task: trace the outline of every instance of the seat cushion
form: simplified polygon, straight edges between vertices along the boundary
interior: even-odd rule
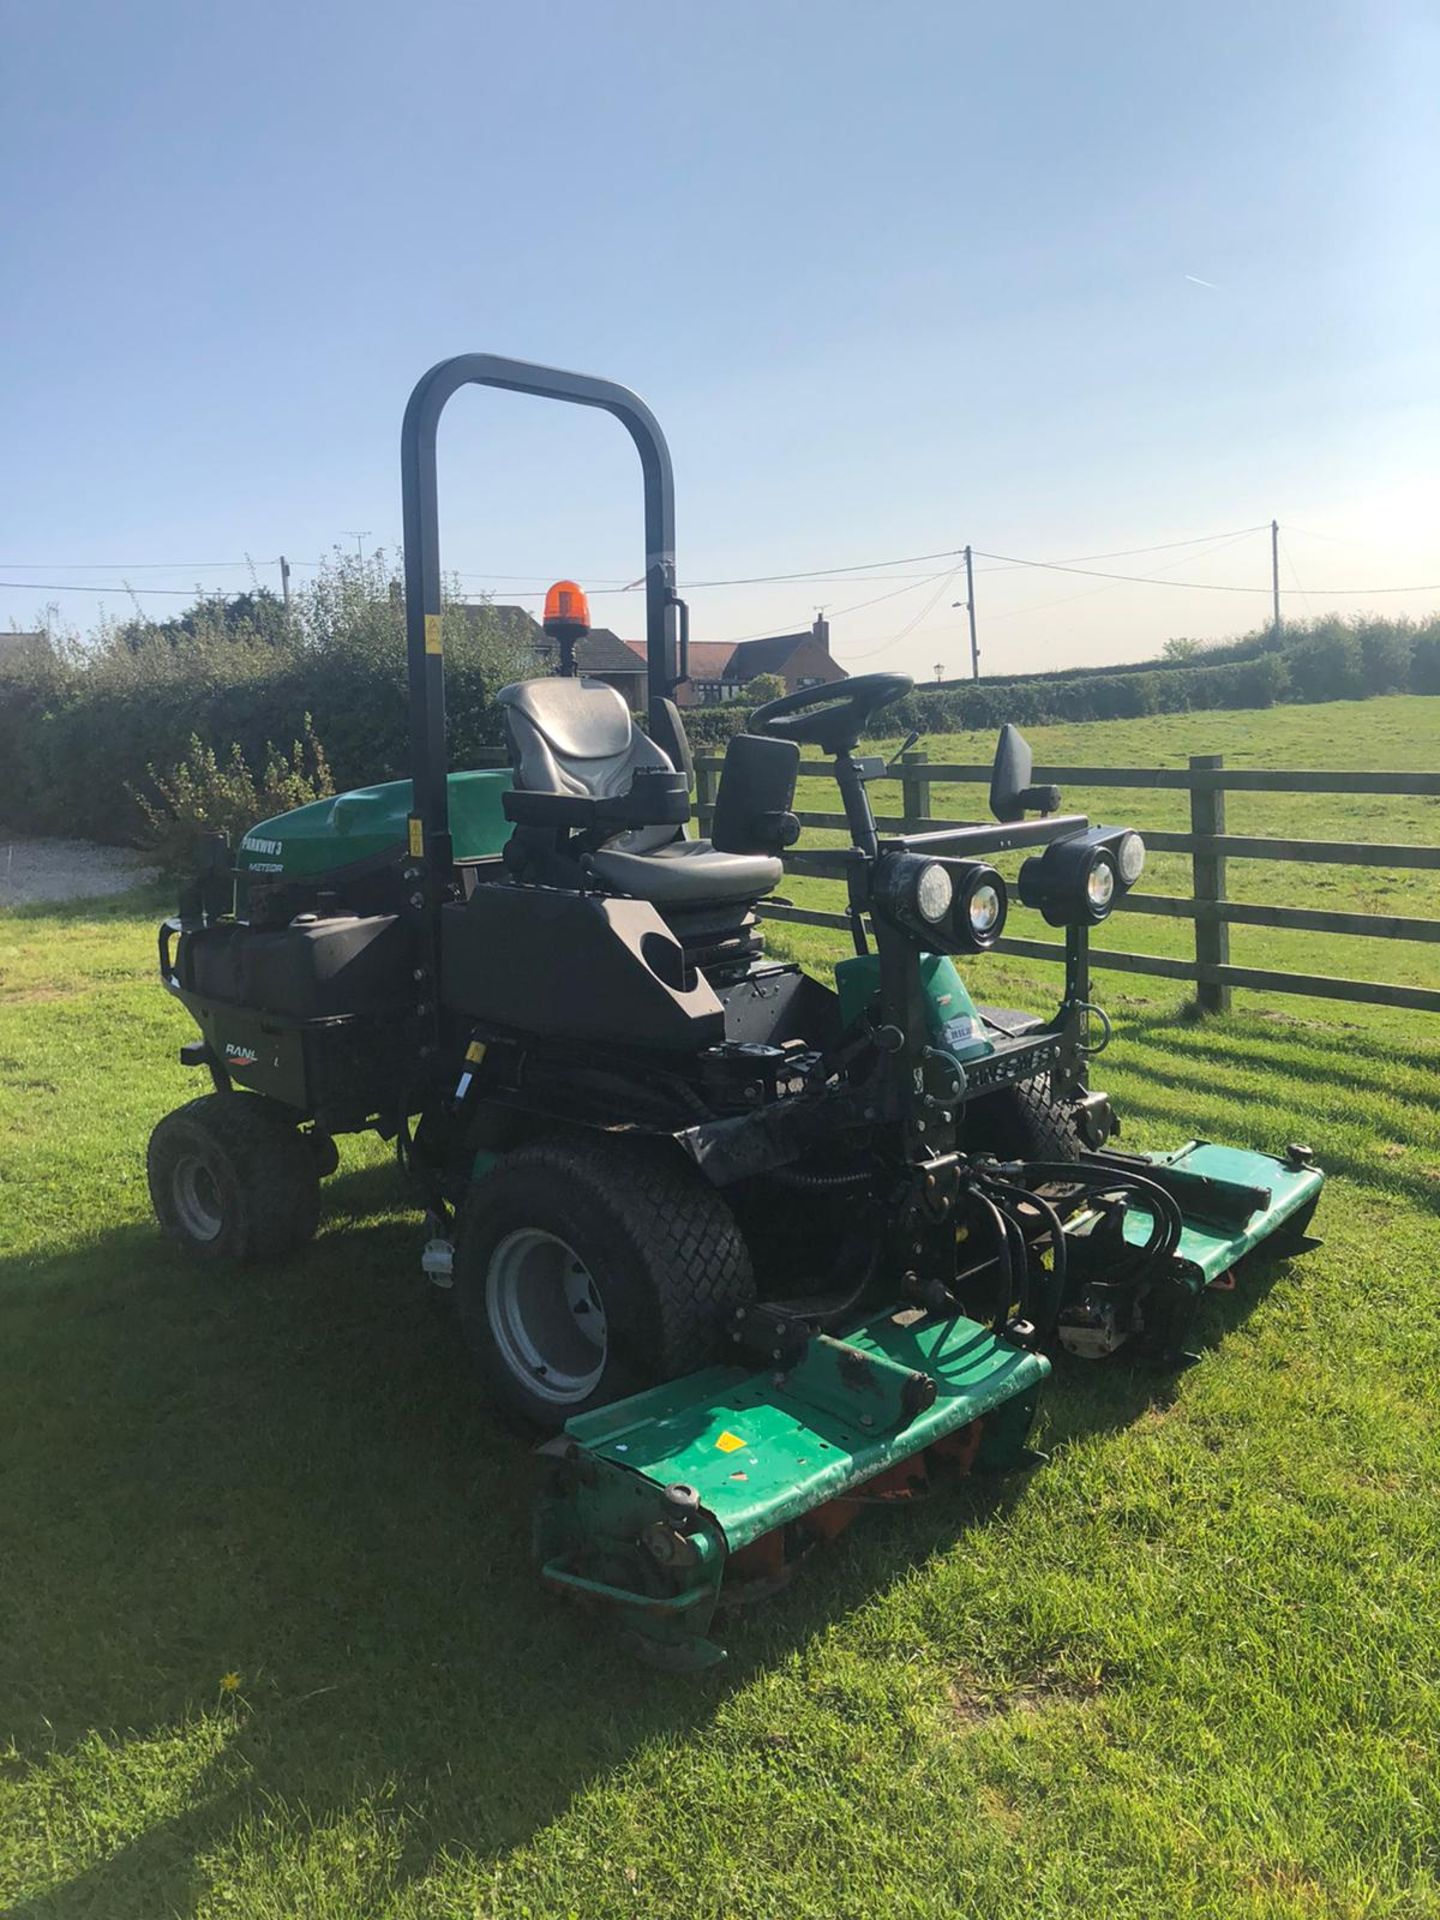
[[[591,869],[606,888],[663,905],[759,899],[778,885],[783,873],[782,860],[768,856],[721,853],[706,842],[681,839],[640,855],[604,848],[590,855]]]

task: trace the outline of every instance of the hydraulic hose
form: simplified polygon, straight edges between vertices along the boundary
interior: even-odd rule
[[[1081,1185],[1094,1192],[1126,1192],[1135,1194],[1152,1217],[1152,1230],[1144,1247],[1134,1250],[1135,1257],[1122,1271],[1122,1277],[1155,1260],[1170,1257],[1178,1246],[1183,1220],[1177,1203],[1163,1188],[1139,1175],[1081,1163],[1057,1162],[1021,1162],[1024,1176],[1071,1185]]]
[[[996,1207],[1005,1226],[1015,1280],[1016,1297],[1013,1308],[1015,1318],[1033,1324],[1032,1307],[1032,1294],[1029,1252],[1023,1225],[1012,1207],[992,1189],[987,1196]]]
[[[830,1331],[845,1320],[860,1307],[873,1281],[879,1265],[881,1250],[881,1236],[877,1233],[873,1236],[869,1255],[862,1264],[859,1277],[851,1291],[838,1302],[825,1309],[816,1319],[820,1331]]]
[[[806,1300],[777,1300],[770,1302],[771,1306],[793,1314],[818,1331],[830,1332],[851,1317],[861,1307],[878,1271],[882,1252],[882,1236],[877,1232],[871,1235],[869,1249],[861,1263],[858,1277],[843,1295],[816,1312]]]
[[[1045,1289],[1043,1310],[1035,1321],[1037,1332],[1043,1336],[1053,1332],[1065,1294],[1068,1271],[1068,1254],[1063,1227],[1056,1209],[1040,1196],[1021,1186],[991,1181],[989,1191],[1014,1202],[1034,1208],[1046,1223],[1052,1250],[1052,1264],[1048,1285]]]
[[[863,1185],[873,1177],[867,1170],[844,1173],[809,1173],[793,1168],[770,1169],[766,1177],[776,1184],[809,1191],[836,1191]]]
[[[1010,1322],[1015,1301],[1015,1278],[1012,1260],[1009,1226],[995,1203],[977,1185],[969,1190],[970,1197],[988,1217],[995,1243],[998,1276],[996,1312],[992,1324],[996,1332],[1003,1333]]]

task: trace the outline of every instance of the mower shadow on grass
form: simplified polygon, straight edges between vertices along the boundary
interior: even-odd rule
[[[396,1169],[375,1164],[344,1172],[326,1186],[328,1229],[305,1256],[249,1276],[199,1274],[147,1227],[127,1226],[44,1259],[0,1263],[14,1431],[5,1570],[15,1598],[3,1686],[19,1760],[35,1768],[38,1794],[61,1756],[96,1728],[123,1750],[172,1737],[218,1709],[227,1715],[224,1749],[201,1768],[184,1811],[145,1821],[84,1874],[14,1909],[23,1916],[189,1912],[204,1892],[196,1859],[213,1854],[269,1804],[321,1826],[378,1801],[406,1810],[400,1879],[422,1876],[443,1848],[492,1858],[510,1852],[648,1741],[701,1728],[728,1692],[855,1614],[973,1529],[1001,1523],[1027,1495],[1024,1475],[942,1484],[929,1502],[869,1517],[765,1609],[727,1621],[728,1666],[701,1678],[656,1674],[538,1590],[528,1540],[535,1467],[526,1443],[486,1414],[452,1324],[432,1311],[415,1269],[415,1242]],[[1173,1377],[1139,1367],[1066,1368],[1049,1399],[1043,1445],[1121,1428],[1174,1398]],[[1210,1297],[1200,1334],[1209,1345],[1245,1316],[1285,1263],[1257,1260],[1236,1294]],[[222,1707],[221,1675],[240,1674],[240,1691]]]

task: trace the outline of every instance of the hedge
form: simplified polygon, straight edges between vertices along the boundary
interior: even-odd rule
[[[335,567],[300,598],[293,625],[279,635],[249,619],[200,621],[194,630],[126,629],[85,650],[64,643],[7,666],[0,678],[0,819],[13,829],[124,841],[142,838],[144,823],[134,792],[184,759],[194,737],[223,757],[237,743],[253,767],[264,766],[269,747],[287,753],[309,714],[339,790],[407,774],[408,709],[402,611],[388,577],[356,561]],[[1267,633],[1188,661],[919,689],[878,717],[877,732],[929,734],[1117,718],[1194,709],[1256,708],[1282,700],[1335,700],[1393,691],[1440,694],[1439,615],[1424,623],[1324,619],[1288,631],[1279,647]],[[505,681],[536,670],[535,657],[491,610],[452,606],[446,613],[447,702],[453,763],[480,764],[504,750],[504,728],[493,694]],[[745,725],[750,709],[739,704],[686,710],[687,728],[696,747],[717,747]]]
[[[192,632],[135,625],[104,633],[87,648],[66,640],[24,656],[0,673],[0,819],[13,829],[125,842],[144,838],[145,820],[135,794],[185,760],[194,738],[224,758],[236,744],[253,767],[263,767],[272,748],[284,755],[303,732],[308,714],[340,790],[408,775],[408,704],[403,609],[382,556],[363,560],[338,561],[298,595],[292,624],[279,635],[248,617],[214,616]],[[450,603],[444,615],[447,705],[452,753],[459,764],[475,764],[504,751],[504,726],[493,697],[499,686],[537,670],[536,657],[491,610]]]
[[[1389,692],[1440,693],[1440,619],[1425,623],[1320,621],[1290,632],[1278,648],[1269,636],[1212,650],[1187,663],[1155,662],[1107,672],[1087,669],[1040,677],[987,680],[916,691],[878,716],[875,732],[888,737],[911,729],[926,734],[994,730],[1008,721],[1022,726],[1134,717],[1163,712],[1266,707],[1281,701],[1329,701]],[[695,745],[721,745],[745,725],[750,709],[736,705],[686,710],[686,727]]]

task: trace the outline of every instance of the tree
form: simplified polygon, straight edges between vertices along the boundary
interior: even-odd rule
[[[1174,637],[1164,641],[1162,649],[1162,657],[1168,661],[1177,662],[1188,662],[1194,659],[1199,651],[1199,643],[1193,639],[1185,637]]]
[[[134,654],[159,643],[175,647],[198,641],[235,641],[282,646],[288,636],[285,609],[279,598],[266,587],[229,596],[222,593],[200,594],[192,606],[175,617],[156,623],[141,617],[123,623],[114,632],[114,643]]]
[[[781,697],[786,691],[785,683],[781,676],[772,672],[762,672],[753,677],[746,685],[743,691],[743,700],[752,705],[758,705]]]

